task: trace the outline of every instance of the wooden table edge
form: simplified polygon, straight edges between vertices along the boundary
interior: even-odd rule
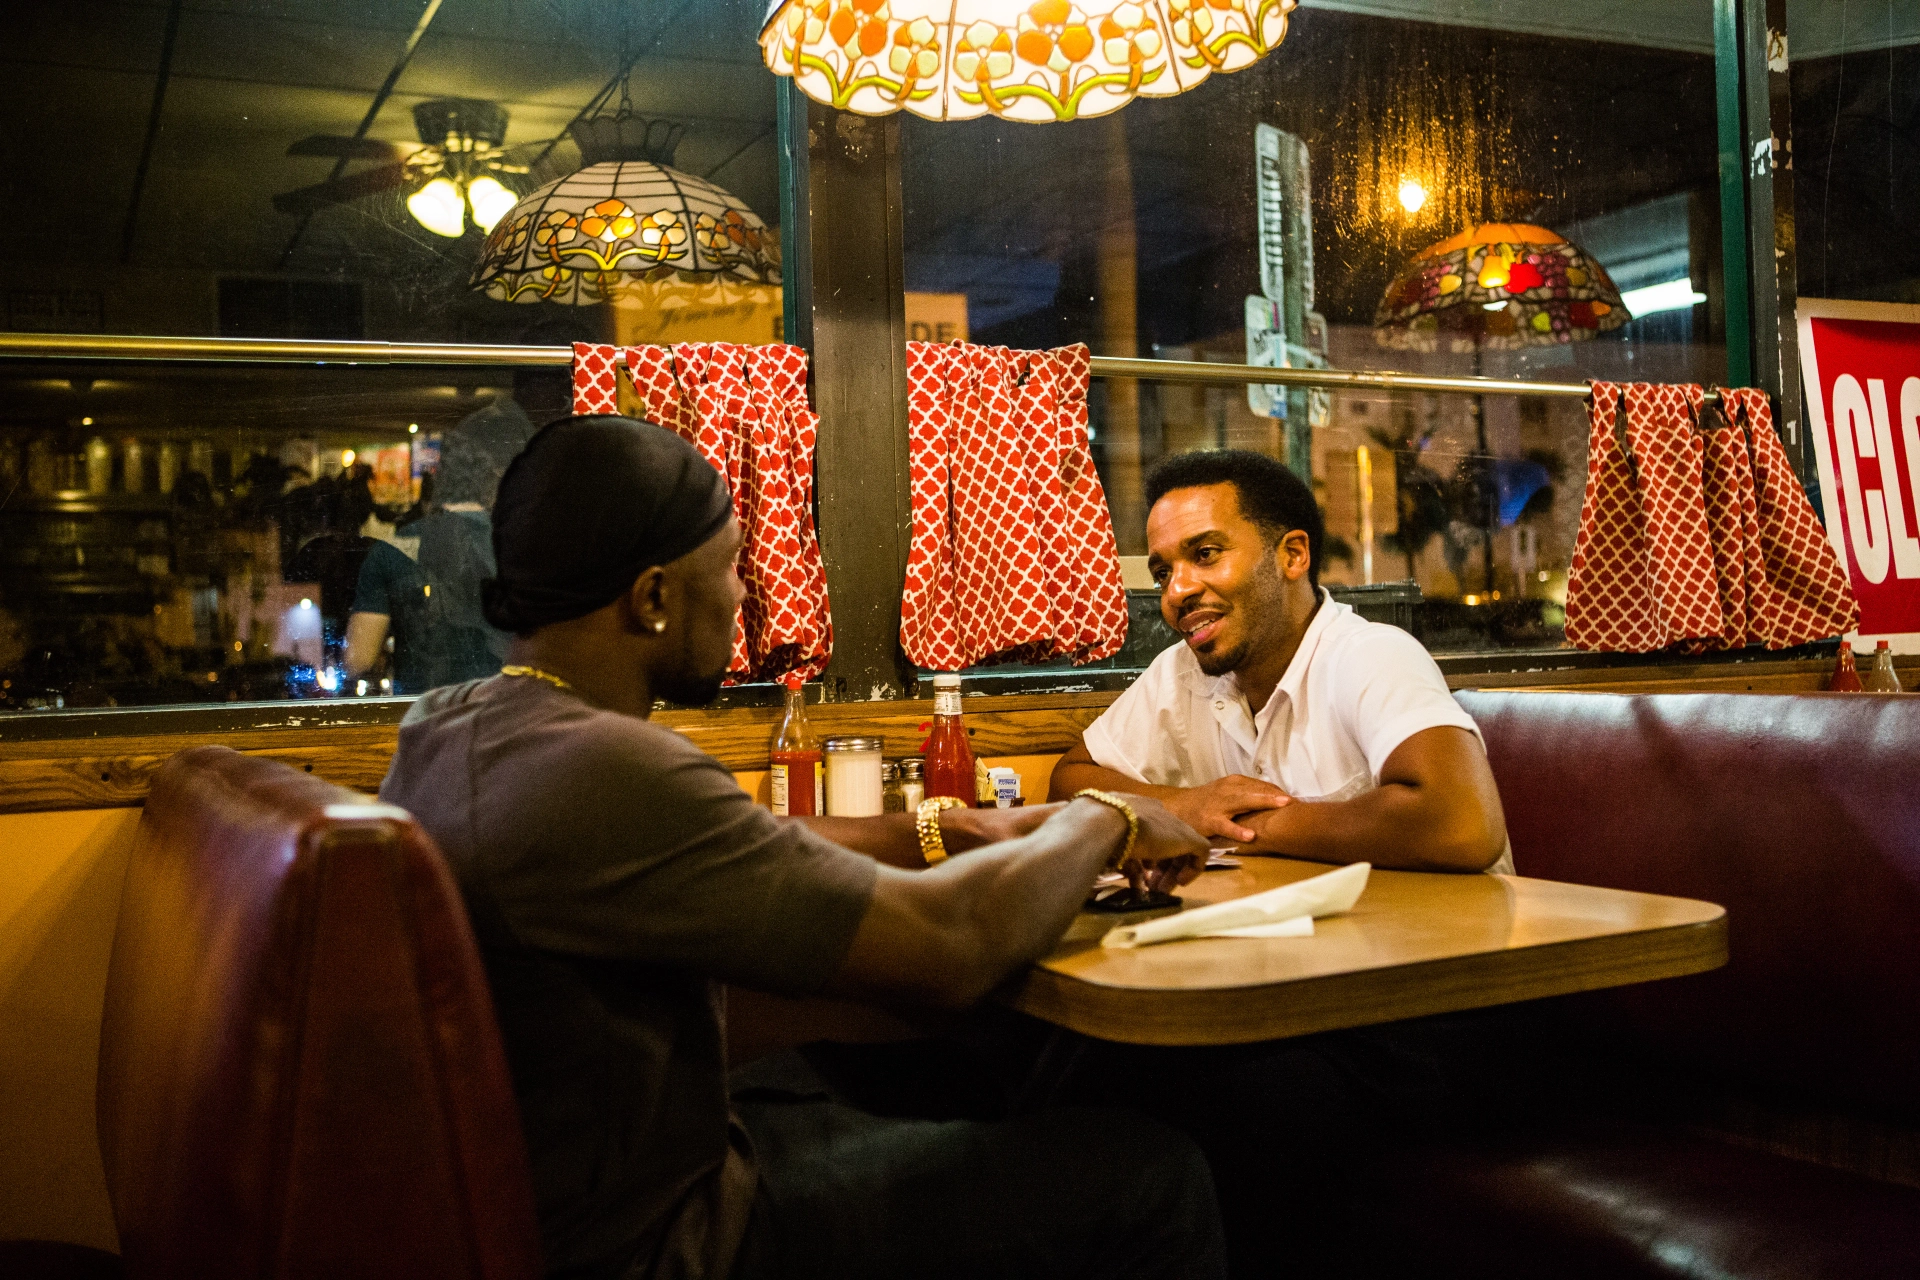
[[[1725,965],[1728,957],[1726,912],[1720,908],[1712,918],[1662,928],[1436,959],[1416,964],[1368,969],[1255,986],[1193,990],[1148,990],[1095,983],[1035,966],[999,994],[1002,1004],[1093,1038],[1145,1045],[1212,1045],[1253,1043],[1702,973]]]

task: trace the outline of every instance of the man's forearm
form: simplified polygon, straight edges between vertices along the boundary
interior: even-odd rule
[[[810,816],[795,818],[817,834],[841,846],[867,855],[882,863],[907,869],[922,869],[926,864],[920,852],[913,814],[886,814],[881,816],[856,818],[821,816]]]
[[[927,866],[920,849],[914,813],[861,817],[806,816],[795,819],[827,839],[886,864],[916,871]],[[980,809],[949,809],[939,814],[943,847],[953,856],[988,844],[1021,836],[1039,827],[1055,810],[1055,806],[1031,806],[1016,810]]]
[[[1463,872],[1482,872],[1498,858],[1500,849],[1477,811],[1410,786],[1388,783],[1352,800],[1327,802],[1300,802],[1246,816],[1242,822],[1257,833],[1254,841],[1241,847],[1249,852],[1266,853],[1341,864],[1364,861],[1386,869]]]
[[[951,880],[951,901],[964,915],[952,922],[975,961],[968,999],[977,999],[1008,973],[1046,954],[1066,931],[1127,830],[1126,819],[1117,810],[1093,801],[1080,801],[1030,834],[942,864],[927,873],[927,881]]]

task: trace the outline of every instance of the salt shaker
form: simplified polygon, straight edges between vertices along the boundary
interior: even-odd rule
[[[924,777],[924,757],[912,756],[899,760],[899,787],[903,812],[914,813],[925,798]]]

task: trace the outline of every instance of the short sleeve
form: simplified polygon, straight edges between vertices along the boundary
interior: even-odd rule
[[[499,817],[527,834],[484,873],[490,895],[522,944],[583,957],[683,968],[760,989],[797,994],[818,990],[838,971],[869,903],[876,876],[874,861],[817,836],[801,822],[779,819],[752,802],[720,764],[666,728],[608,725],[574,736],[566,750],[541,762],[538,796],[521,793]]]
[[[357,580],[352,612],[391,616],[394,611],[392,600],[393,565],[390,557],[401,557],[400,553],[386,543],[376,541],[361,565]]]
[[[1480,736],[1478,726],[1453,697],[1436,663],[1415,638],[1398,628],[1376,623],[1342,646],[1334,682],[1340,715],[1348,733],[1363,751],[1374,782],[1378,782],[1385,762],[1400,745],[1415,734],[1434,727],[1458,727]]]
[[[1160,718],[1165,704],[1165,691],[1172,682],[1166,655],[1158,658],[1083,732],[1083,741],[1095,763],[1137,781],[1165,785],[1150,777],[1150,744],[1155,740],[1155,721]]]

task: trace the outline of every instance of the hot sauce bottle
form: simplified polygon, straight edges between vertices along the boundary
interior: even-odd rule
[[[797,673],[788,673],[783,679],[785,709],[770,744],[772,810],[775,814],[794,816],[812,816],[824,813],[824,758],[820,743],[811,730],[805,714],[802,677]]]
[[[977,804],[975,761],[962,718],[960,680],[958,674],[939,674],[934,677],[935,715],[932,732],[925,745],[924,781],[926,797],[949,796],[960,800],[969,808]]]
[[[1836,665],[1826,686],[1829,691],[1848,692],[1863,692],[1863,686],[1857,671],[1855,659],[1850,642],[1841,640]]]

